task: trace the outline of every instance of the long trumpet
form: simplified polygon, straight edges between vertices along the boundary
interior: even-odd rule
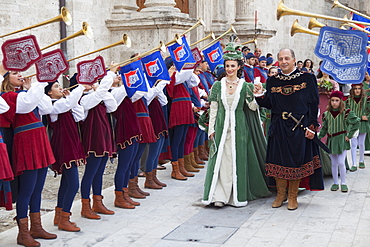
[[[293,23],[291,29],[291,36],[293,36],[297,33],[305,33],[313,35],[319,36],[319,32],[316,32],[306,28],[302,26],[298,23],[298,19],[296,19]]]
[[[330,20],[342,22],[347,22],[364,25],[369,25],[369,23],[365,22],[356,21],[352,20],[346,20],[346,19],[329,16],[312,13],[301,11],[296,10],[288,8],[285,4],[284,6],[284,1],[282,0],[280,0],[278,4],[277,11],[277,20],[279,20],[282,16],[289,15],[296,15],[309,17],[313,17],[317,18]]]
[[[212,30],[210,33],[210,34],[203,38],[197,41],[190,45],[190,47],[194,46],[199,43],[208,39],[212,38],[214,41],[216,37],[215,36]]]
[[[226,32],[222,34],[214,40],[212,41],[201,49],[202,50],[206,49],[207,48],[208,48],[216,43],[225,36],[231,32],[235,33],[236,35],[237,33],[233,26],[231,24],[230,27]]]
[[[257,48],[257,40],[255,37],[254,39],[247,41],[243,43],[240,44],[243,46],[250,43],[254,43]]]
[[[120,45],[126,45],[128,48],[131,47],[131,41],[130,37],[127,34],[123,34],[121,40],[109,45],[91,52],[87,53],[71,59],[67,60],[69,62],[78,59],[82,57],[87,56],[100,51]]]
[[[325,24],[323,24],[319,22],[318,22],[316,18],[311,18],[309,22],[308,27],[310,29],[314,29],[312,28],[318,27],[320,28],[325,26]]]
[[[180,45],[182,45],[182,40],[180,35],[176,34],[175,33],[175,38],[172,40],[164,44],[166,47],[172,44],[177,43]]]
[[[293,23],[293,24],[291,28],[291,36],[293,36],[297,33],[305,33],[317,36],[319,36],[319,32],[316,32],[304,27],[299,24],[297,18]],[[368,49],[370,49],[370,46],[365,47]]]
[[[57,16],[53,18],[43,22],[41,22],[32,26],[15,31],[1,36],[0,37],[1,38],[14,34],[30,29],[40,26],[55,22],[61,21],[65,22],[66,25],[71,25],[72,21],[72,18],[67,8],[63,7],[62,6],[60,15]]]
[[[360,12],[346,6],[340,3],[339,0],[334,0],[333,2],[332,9],[336,7],[338,7],[354,13],[367,19],[370,19],[370,16],[368,16]]]
[[[127,47],[131,47],[131,40],[127,34],[123,34],[122,39],[119,41],[107,46],[91,52],[87,53],[71,59],[67,60],[67,62],[68,62],[81,58],[85,56],[87,56],[100,51],[105,50],[112,47],[120,45],[126,45]],[[35,76],[37,74],[31,74],[33,75],[26,76],[26,78]]]
[[[91,28],[87,22],[83,22],[82,25],[82,29],[79,31],[71,35],[56,42],[45,47],[41,49],[41,51],[58,44],[74,38],[79,36],[84,35],[90,39],[94,38],[93,37],[93,32]]]
[[[162,41],[161,40],[159,46],[156,47],[135,57],[129,59],[113,66],[107,69],[109,69],[113,67],[119,66],[121,67],[131,63],[140,59],[141,58],[146,56],[150,54],[156,52],[154,51],[159,51],[166,52],[166,48],[165,43],[164,45]]]
[[[198,21],[191,27],[180,35],[181,36],[183,36],[194,29],[201,25],[205,27],[205,25],[204,21],[200,18],[198,18]]]

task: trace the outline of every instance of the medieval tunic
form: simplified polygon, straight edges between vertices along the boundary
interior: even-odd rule
[[[350,143],[345,140],[346,135],[350,140],[358,129],[360,125],[359,121],[360,119],[355,115],[354,111],[348,109],[340,113],[335,115],[335,111],[327,111],[323,113],[322,123],[322,127],[318,136],[318,138],[323,138],[326,134],[328,137],[328,146],[331,151],[331,154],[342,154],[344,150],[350,150]]]
[[[3,114],[5,118],[1,127],[12,127],[14,135],[13,139],[12,156],[12,167],[14,175],[17,176],[21,174],[26,170],[32,170],[44,168],[54,163],[55,159],[51,147],[49,140],[46,133],[46,129],[41,121],[40,114],[45,115],[51,112],[52,106],[50,98],[44,94],[43,90],[47,83],[33,83],[31,87],[27,92],[23,91],[18,93],[14,92],[8,92],[3,94],[2,96],[10,107],[9,111]]]
[[[275,177],[288,180],[295,180],[307,178],[301,186],[305,186],[308,189],[317,190],[323,189],[322,173],[319,155],[319,148],[313,141],[306,138],[304,129],[299,126],[293,131],[296,123],[292,118],[286,116],[290,113],[298,120],[302,118],[302,122],[299,125],[306,127],[316,128],[318,126],[317,119],[319,102],[318,97],[317,82],[313,75],[295,70],[289,75],[285,75],[281,73],[275,77],[271,77],[267,80],[266,93],[263,97],[256,98],[258,105],[272,110],[271,123],[268,133],[268,140],[266,160],[266,175],[270,177]],[[271,178],[269,183],[275,182]]]
[[[113,77],[108,74],[102,80],[97,90],[82,97],[79,104],[84,108],[85,118],[81,125],[81,129],[82,143],[84,148],[85,156],[88,157],[90,153],[97,157],[101,157],[107,155],[111,158],[115,150],[112,129],[108,121],[107,114],[116,110],[117,108],[117,103],[114,97],[108,91],[113,81]]]
[[[254,69],[254,78],[260,77],[260,82],[262,83],[266,83],[267,78],[268,80],[268,74],[267,76],[268,70],[268,69],[260,67],[261,66],[256,66]]]
[[[115,132],[115,141],[117,145],[120,149],[125,149],[127,145],[131,146],[134,140],[139,141],[141,138],[141,134],[139,122],[137,115],[132,102],[130,98],[126,97],[127,94],[124,86],[117,88],[113,88],[111,92],[114,97],[117,101],[118,107],[116,111],[112,113],[116,120],[115,129],[114,134]]]
[[[85,88],[81,84],[77,88],[72,91],[70,95],[64,98],[54,101],[53,109],[48,118],[48,125],[52,131],[51,140],[51,144],[56,161],[52,166],[52,170],[59,174],[62,174],[62,169],[71,169],[73,161],[77,166],[85,164],[85,156],[82,144],[79,136],[77,122],[84,120],[84,112],[83,107],[78,104],[78,102]]]
[[[12,199],[10,185],[10,180],[13,180],[14,177],[13,174],[9,160],[7,149],[2,137],[1,130],[0,131],[0,207],[4,207],[8,210],[12,210]],[[5,101],[1,96],[0,99],[0,121],[2,121],[2,116],[1,114],[9,110],[9,107]]]
[[[149,115],[149,111],[145,101],[145,99],[141,98],[140,99],[134,102],[133,105],[137,115],[142,136],[141,141],[140,139],[139,143],[153,143],[157,141],[156,136],[154,132],[152,121]]]
[[[244,78],[246,82],[250,82],[253,83],[254,81],[254,69],[251,65],[247,64],[244,64],[244,68],[243,70],[244,74]]]
[[[270,195],[265,182],[263,174],[263,160],[265,153],[265,149],[256,148],[254,141],[265,141],[259,121],[257,106],[253,100],[253,94],[252,92],[253,84],[244,82],[244,79],[240,79],[235,93],[231,95],[227,94],[226,89],[226,77],[221,80],[214,83],[209,99],[211,103],[211,109],[208,135],[215,133],[214,141],[211,145],[204,190],[203,203],[207,205],[217,201],[236,206],[246,206],[249,200]],[[258,152],[263,154],[263,159],[257,159]],[[253,111],[246,108],[250,107]]]
[[[369,97],[365,97],[360,100],[360,98],[353,98],[348,98],[346,101],[346,108],[350,109],[354,112],[356,116],[360,118],[360,121],[359,133],[369,133],[370,131],[370,123],[367,119],[367,121],[361,119],[363,117],[361,116],[366,116],[369,120],[370,118],[370,99]]]

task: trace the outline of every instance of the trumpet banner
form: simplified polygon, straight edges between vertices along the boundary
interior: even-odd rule
[[[30,35],[19,38],[7,40],[2,44],[3,59],[2,63],[5,69],[5,70],[16,71],[24,71],[31,67],[33,64],[42,58],[42,54],[37,41],[36,37],[34,35]]]
[[[204,58],[207,61],[211,71],[214,72],[214,71],[218,64],[219,65],[224,63],[224,60],[222,56],[223,54],[220,42],[218,41],[213,45],[203,50]]]
[[[360,31],[354,30],[345,30],[326,26],[321,28],[319,37],[314,51],[317,56],[324,60],[320,68],[322,71],[330,75],[338,82],[344,84],[353,84],[362,83],[367,68],[368,56],[366,47],[367,45],[368,38],[366,34]]]
[[[36,76],[38,81],[41,82],[51,82],[56,81],[61,74],[68,70],[69,66],[69,65],[61,49],[58,49],[51,51],[44,54],[43,55],[42,59],[38,60],[35,64],[36,68]]]
[[[352,13],[352,20],[355,20],[363,22],[368,22],[369,24],[369,25],[365,26],[366,25],[362,25],[356,24],[359,26],[363,28],[368,31],[370,31],[370,24],[370,20],[361,16],[358,15],[354,13]],[[370,49],[367,50],[368,55],[367,70],[367,71],[370,75]],[[368,41],[370,41],[370,36],[368,33]]]
[[[161,54],[159,50],[155,52],[142,58],[141,62],[143,66],[146,77],[151,88],[152,87],[153,87],[158,80],[171,80],[170,76],[167,69]]]
[[[176,43],[167,47],[172,58],[175,66],[178,71],[180,71],[183,69],[193,69],[195,66],[196,62],[193,56],[189,45],[187,41],[185,35],[180,38],[182,39],[182,43],[181,45],[176,42]]]
[[[99,56],[92,60],[88,60],[80,62],[77,64],[77,68],[78,74],[76,80],[81,84],[91,84],[95,83],[98,79],[103,78],[106,74],[107,72],[105,68],[104,60],[102,56]]]
[[[120,68],[120,72],[124,86],[125,86],[128,97],[134,101],[139,98],[147,92],[148,92],[147,81],[144,73],[142,64],[140,60],[133,62]]]

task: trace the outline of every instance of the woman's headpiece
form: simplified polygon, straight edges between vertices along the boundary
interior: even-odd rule
[[[231,42],[226,45],[225,50],[223,56],[223,58],[225,61],[230,60],[240,60],[243,58],[243,54],[240,50],[241,46],[236,44],[237,43]]]
[[[337,97],[341,99],[342,101],[344,97],[344,96],[343,92],[339,91],[334,91],[330,94],[330,98],[335,97]]]

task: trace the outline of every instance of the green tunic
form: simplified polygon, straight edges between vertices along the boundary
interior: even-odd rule
[[[263,173],[264,169],[264,161],[266,153],[266,143],[259,120],[258,111],[249,110],[245,101],[251,102],[254,98],[252,91],[253,87],[253,83],[247,83],[241,78],[239,84],[234,94],[235,95],[231,107],[227,104],[225,78],[220,81],[218,81],[213,84],[209,100],[211,102],[217,102],[218,106],[214,129],[215,129],[215,143],[211,145],[210,158],[208,164],[204,188],[203,203],[208,205],[213,202],[213,197],[219,175],[220,167],[225,144],[227,138],[231,138],[232,148],[232,156],[230,161],[233,167],[232,180],[232,193],[235,206],[246,206],[249,200],[253,200],[260,197],[265,197],[270,195]],[[229,128],[232,132],[227,132]],[[211,147],[215,144],[215,148]]]
[[[344,140],[346,135],[350,139],[353,137],[354,133],[358,130],[359,126],[359,119],[354,112],[348,109],[339,114],[335,118],[330,111],[324,112],[323,117],[322,127],[318,136],[319,139],[323,138],[326,134],[333,135],[333,134],[345,131],[345,133],[337,135],[332,137],[328,136],[328,146],[331,151],[331,154],[341,154],[345,150],[350,150],[350,143]]]
[[[360,122],[359,133],[369,133],[370,131],[370,123],[369,121],[361,120],[362,116],[366,116],[369,120],[370,118],[370,99],[366,98],[361,100],[357,103],[353,98],[348,98],[346,101],[346,108],[350,109],[360,118]]]

